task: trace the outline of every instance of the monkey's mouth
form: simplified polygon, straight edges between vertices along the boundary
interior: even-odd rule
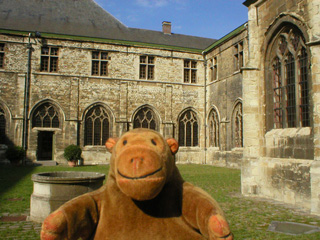
[[[159,172],[162,171],[162,167],[158,168],[160,169],[155,170],[155,171],[141,176],[135,177],[130,177],[123,174],[118,170],[119,171],[117,171],[120,176],[126,179],[132,180],[143,179],[144,179],[150,176],[154,175]]]

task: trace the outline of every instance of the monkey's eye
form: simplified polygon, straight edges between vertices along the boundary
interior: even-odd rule
[[[156,146],[157,144],[153,138],[152,141],[151,139],[152,144]]]
[[[126,145],[127,144],[127,140],[124,140],[123,143],[123,145]]]

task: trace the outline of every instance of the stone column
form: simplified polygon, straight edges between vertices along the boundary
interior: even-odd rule
[[[120,87],[119,106],[119,114],[117,124],[118,122],[119,132],[119,136],[128,131],[129,122],[128,119],[128,82],[123,82],[120,82]]]
[[[22,142],[23,128],[24,102],[24,98],[25,84],[26,74],[22,73],[24,74],[18,74],[17,77],[17,87],[18,95],[16,101],[16,106],[19,106],[16,110],[12,112],[13,122],[13,127],[10,126],[10,133],[8,133],[13,135],[9,136],[7,136],[11,139],[14,139],[15,144],[21,146]],[[30,112],[30,107],[29,110]]]
[[[164,125],[163,136],[166,138],[174,137],[178,138],[175,136],[174,135],[174,125],[172,119],[172,104],[173,86],[171,85],[164,85],[165,89],[165,116]]]
[[[248,58],[243,69],[243,141],[244,147],[242,167],[242,193],[246,195],[249,194],[256,194],[258,190],[259,180],[261,176],[258,164],[263,147],[263,125],[264,127],[263,110],[264,101],[263,92],[263,71],[261,61],[263,58],[261,55],[261,48],[263,35],[257,21],[257,14],[255,6],[251,5],[249,8],[249,14],[248,29],[249,41]]]
[[[74,78],[70,79],[70,96],[69,113],[67,113],[67,119],[65,119],[70,121],[66,122],[65,121],[65,126],[69,131],[69,136],[65,136],[67,137],[71,137],[69,138],[72,139],[72,144],[80,144],[80,126],[78,122],[79,118],[80,118],[79,114],[79,107],[80,95],[79,97],[80,91],[80,79],[78,78]]]
[[[319,24],[320,20],[320,1],[309,1],[308,5],[308,9],[310,18],[309,22],[310,32],[310,43],[308,43],[310,48],[311,60],[311,74],[310,74],[312,82],[312,93],[313,115],[314,146],[314,161],[311,166],[310,172],[311,186],[311,212],[314,214],[320,215],[320,28]]]

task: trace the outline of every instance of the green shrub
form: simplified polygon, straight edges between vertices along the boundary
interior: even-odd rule
[[[6,152],[6,157],[9,161],[13,163],[14,162],[18,162],[22,160],[24,158],[25,152],[23,148],[19,146],[12,146],[8,147],[8,148]]]
[[[80,159],[81,157],[81,155],[82,151],[80,147],[76,145],[71,145],[67,146],[64,150],[64,157],[65,157],[67,161],[71,161]]]

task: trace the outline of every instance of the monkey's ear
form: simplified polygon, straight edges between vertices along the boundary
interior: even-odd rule
[[[170,148],[172,153],[175,154],[178,152],[179,146],[178,142],[173,138],[170,138],[166,140]]]
[[[105,145],[107,149],[111,154],[112,152],[113,148],[116,144],[118,140],[118,138],[110,138],[106,141]]]

